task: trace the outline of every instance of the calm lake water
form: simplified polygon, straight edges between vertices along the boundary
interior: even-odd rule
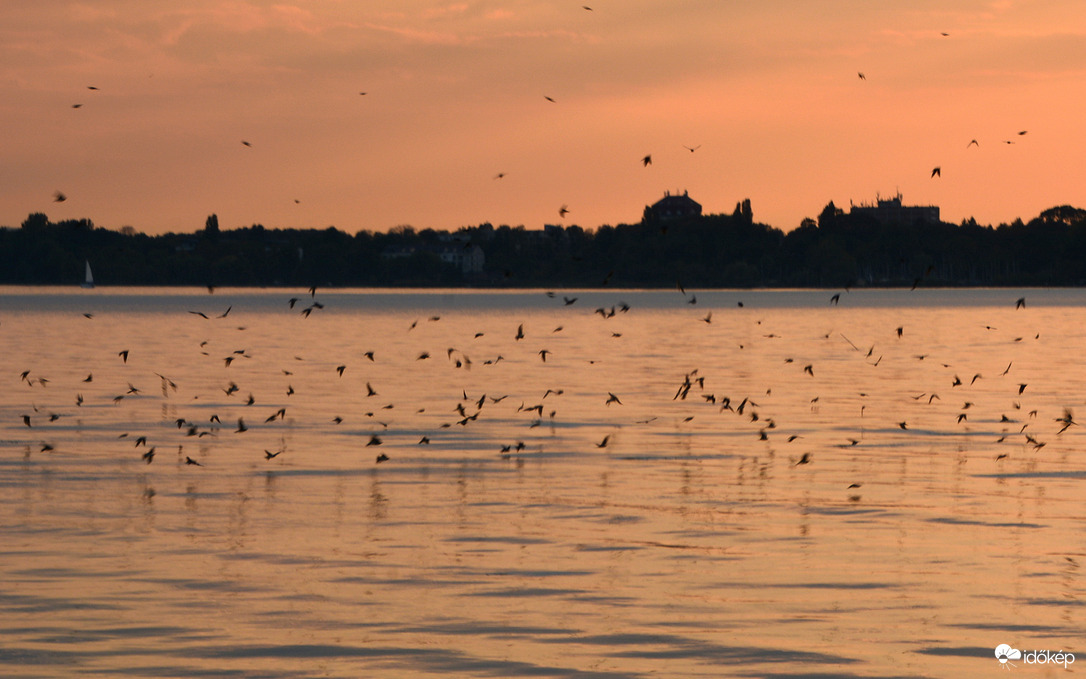
[[[1040,677],[1066,673],[1063,664],[1026,662],[1034,649],[1086,654],[1086,460],[1084,427],[1062,420],[1086,412],[1086,290],[569,291],[355,291],[94,289],[1,288],[0,310],[0,675],[7,677],[955,677],[996,675],[998,644],[1022,650],[1010,669]]]

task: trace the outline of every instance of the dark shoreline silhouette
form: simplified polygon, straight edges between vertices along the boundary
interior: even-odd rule
[[[712,288],[790,287],[1075,286],[1086,285],[1086,210],[1069,206],[1051,207],[1028,222],[983,226],[970,219],[958,225],[943,222],[883,223],[863,214],[846,214],[829,203],[816,220],[808,219],[789,233],[755,221],[746,200],[731,214],[704,215],[585,229],[575,225],[548,225],[542,230],[484,224],[447,231],[398,227],[387,233],[361,231],[352,235],[338,229],[268,229],[261,225],[220,231],[216,215],[211,215],[201,231],[150,236],[127,228],[120,232],[97,227],[88,219],[52,222],[42,213],[30,214],[19,228],[0,229],[0,284],[77,285],[82,282],[86,260],[92,264],[96,282],[106,285],[136,285],[441,287]]]

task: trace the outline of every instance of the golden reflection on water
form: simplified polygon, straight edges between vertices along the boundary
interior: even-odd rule
[[[1081,426],[1058,433],[1065,408],[1082,409],[1083,292],[1032,291],[1027,309],[1014,310],[1014,291],[850,292],[833,308],[824,292],[699,292],[696,308],[676,293],[585,293],[569,308],[536,292],[507,295],[406,293],[375,304],[367,293],[329,293],[325,308],[303,320],[279,292],[136,293],[65,297],[42,292],[0,304],[0,532],[0,672],[30,677],[88,674],[147,676],[684,676],[974,676],[998,670],[994,646],[1074,651],[1082,629],[1083,541]],[[591,310],[623,301],[632,307],[607,319]],[[687,376],[694,382],[685,399],[675,397]]]

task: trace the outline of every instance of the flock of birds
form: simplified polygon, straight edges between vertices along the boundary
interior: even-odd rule
[[[568,204],[563,204],[557,210],[559,217],[564,220],[571,212]],[[942,165],[937,165],[932,168],[930,178],[942,178]],[[645,154],[641,159],[642,165],[647,168],[653,164],[652,154]],[[54,192],[54,202],[64,202],[68,198],[61,190]],[[695,145],[683,145],[684,149],[692,153],[701,148],[701,144]],[[980,147],[979,141],[974,138],[969,141],[965,148]],[[543,95],[544,100],[552,104],[557,104],[558,100],[554,97],[549,95]],[[859,79],[866,82],[868,78],[866,72],[860,71],[857,74]],[[495,174],[494,179],[504,179],[508,174],[503,171]],[[253,148],[253,144],[247,140],[241,140],[241,144],[247,148]],[[87,90],[96,92],[100,90],[97,86],[89,85]],[[1014,138],[1001,140],[1005,144],[1015,144]],[[76,103],[71,105],[73,109],[79,109],[83,107],[83,103]],[[1029,132],[1026,130],[1017,131],[1018,138],[1024,136]],[[586,11],[594,11],[592,7],[583,4],[582,8]],[[951,36],[946,31],[939,34],[945,38]],[[360,91],[359,95],[366,96],[368,91]],[[300,203],[300,199],[294,199],[294,203]]]
[[[467,393],[472,386],[467,373],[474,363],[465,351],[450,346],[445,354],[451,369],[462,371],[463,379],[455,405],[447,410],[446,420],[432,430],[421,433],[416,445],[427,446],[440,437],[440,430],[471,426],[486,419],[497,408],[508,408],[495,418],[501,420],[511,416],[529,417],[523,426],[532,429],[554,421],[558,412],[553,400],[564,395],[561,387],[548,388],[537,401],[526,393],[501,394]],[[180,416],[173,420],[174,432],[167,434],[159,429],[145,432],[120,432],[117,438],[130,440],[145,464],[155,463],[157,451],[169,440],[177,445],[177,461],[186,465],[202,468],[205,463],[186,450],[184,440],[195,440],[227,434],[243,435],[253,427],[245,419],[256,410],[257,399],[233,379],[220,387],[225,397],[217,403],[233,414],[220,416],[217,412],[208,417]],[[764,394],[726,395],[712,388],[708,375],[696,368],[676,377],[676,384],[657,395],[686,410],[669,410],[670,414],[682,413],[681,421],[668,421],[670,425],[689,423],[702,412],[686,405],[693,402],[720,415],[729,414],[743,421],[751,434],[765,442],[772,436],[789,444],[805,437],[798,428],[789,433],[758,403],[773,390]],[[57,386],[73,382],[74,391],[66,392],[75,411],[86,405],[81,386],[95,382],[94,372],[89,370],[81,380],[71,374],[56,378],[42,374],[38,367],[21,371],[19,382],[30,389],[31,401],[20,416],[21,426],[40,435],[39,453],[55,452],[60,444],[52,436],[51,425],[76,414],[55,400],[60,394]],[[998,442],[1014,441],[1040,449],[1046,445],[1038,431],[1030,428],[1038,413],[1034,410],[1013,418],[1004,412],[999,419],[1002,429]],[[363,414],[371,430],[358,445],[363,449],[382,446],[389,426],[382,416],[399,404],[389,403],[373,407]],[[272,427],[287,420],[288,411],[298,398],[290,381],[293,371],[282,368],[282,376],[287,382],[285,392],[272,401],[274,410],[263,419],[263,426]],[[955,373],[941,396],[935,389],[911,397],[930,406],[937,401],[948,401],[951,393],[966,392],[984,376],[977,373],[966,379]],[[310,288],[308,303],[302,306],[302,295],[284,301],[286,310],[306,318],[326,306],[316,298],[316,288]],[[199,344],[200,353],[210,362],[221,361],[224,368],[251,357],[247,349],[239,349],[219,358],[212,356],[208,341]],[[664,415],[654,415],[636,420],[625,415],[610,418],[616,426],[664,424]],[[160,381],[163,400],[178,399],[179,384],[164,373],[153,372]],[[598,404],[607,410],[624,408],[623,396],[601,387]],[[882,360],[873,347],[865,351],[842,334],[841,338],[871,367],[878,367]],[[112,396],[113,405],[122,406],[127,399],[148,397],[142,389],[129,382],[126,388]],[[590,312],[606,321],[631,310],[630,304],[620,302],[610,307],[600,307]],[[507,343],[511,349],[529,344],[524,322],[519,323],[514,332],[510,325]],[[504,458],[525,452],[527,445],[522,439],[500,445],[496,452]],[[784,366],[803,364],[801,374],[814,378],[817,365],[789,356],[783,360]],[[191,309],[188,313],[205,321],[228,318],[233,310],[232,304],[218,315]],[[966,399],[955,419],[958,425],[966,424],[977,403]],[[1057,436],[1076,424],[1069,409],[1055,420],[1058,425]],[[574,307],[580,298],[547,292],[547,297],[561,303],[561,308]],[[816,456],[809,450],[791,458],[793,466],[812,464]],[[123,367],[137,356],[128,348],[119,348],[115,360]],[[280,460],[287,448],[284,444],[278,450],[263,449],[262,458],[267,461]],[[327,375],[327,379],[342,379],[351,367],[341,362]],[[366,380],[361,403],[379,395],[379,388]],[[613,433],[608,433],[600,440],[590,442],[596,449],[606,449],[613,444]],[[1028,390],[1028,384],[1015,382],[1010,397],[1019,399]],[[688,294],[680,283],[678,288],[686,305],[697,305],[697,295]],[[839,442],[840,447],[857,446],[862,442],[862,433]],[[484,370],[506,359],[500,354],[481,362]],[[376,363],[379,359],[373,350],[358,354],[366,363]],[[546,347],[534,352],[545,365],[553,352]],[[907,419],[885,424],[905,431],[912,430]],[[382,451],[373,457],[375,465],[387,462],[393,457]],[[337,416],[315,426],[339,426],[345,418]],[[710,311],[696,320],[709,326],[715,322]],[[430,351],[422,351],[413,359],[418,362],[434,358]],[[840,305],[841,293],[835,293],[829,299],[829,306]],[[1016,311],[1026,308],[1026,298],[1018,298],[1014,305]],[[403,329],[406,334],[416,330],[422,318]],[[905,329],[899,325],[893,333],[899,339],[905,335]],[[522,361],[533,349],[516,349]],[[426,317],[427,324],[442,320],[440,314]],[[503,406],[507,399],[521,402],[513,411],[511,405]],[[1012,361],[999,376],[1006,377],[1012,370]],[[83,313],[86,320],[93,322],[96,317],[94,313]],[[816,408],[819,400],[818,395],[810,401],[811,409]],[[561,333],[564,328],[560,324],[548,334]],[[611,338],[621,338],[622,332],[610,332]],[[50,405],[41,407],[36,403],[50,399]],[[201,395],[190,393],[194,405]],[[928,355],[916,355],[914,359],[922,362]],[[1022,407],[1016,399],[1012,405],[1015,411]],[[737,357],[740,361],[744,347],[740,344]],[[763,336],[772,339],[779,336],[769,332]],[[485,333],[477,332],[472,339],[479,339]],[[31,446],[27,445],[24,453],[31,455]],[[1007,453],[1000,453],[996,460],[1005,458]],[[426,408],[418,408],[415,412],[421,415]],[[865,406],[861,406],[860,417],[864,416]],[[260,401],[270,400],[265,393]],[[1019,337],[1013,341],[1020,342],[1027,338]],[[823,339],[836,339],[827,334]],[[205,399],[200,404],[211,404]]]

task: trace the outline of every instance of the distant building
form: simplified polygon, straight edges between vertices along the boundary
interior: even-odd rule
[[[478,245],[465,245],[455,246],[425,246],[387,247],[381,254],[382,259],[389,260],[409,258],[419,253],[428,253],[436,256],[443,262],[453,265],[466,275],[473,274],[480,274],[484,271],[485,259],[484,251]]]
[[[851,205],[850,210],[850,215],[857,215],[871,218],[883,225],[893,224],[914,225],[924,223],[940,223],[940,209],[936,206],[903,206],[900,192],[892,198],[885,200],[878,196],[874,205],[870,204]]]
[[[665,192],[665,196],[654,204],[645,208],[643,220],[647,222],[652,221],[662,221],[686,218],[697,217],[702,214],[702,206],[688,196],[685,190],[681,195],[677,194],[673,195],[669,192]]]
[[[482,274],[485,261],[485,257],[482,249],[476,245],[452,247],[444,248],[438,253],[442,261],[452,264],[460,269],[463,274]]]

